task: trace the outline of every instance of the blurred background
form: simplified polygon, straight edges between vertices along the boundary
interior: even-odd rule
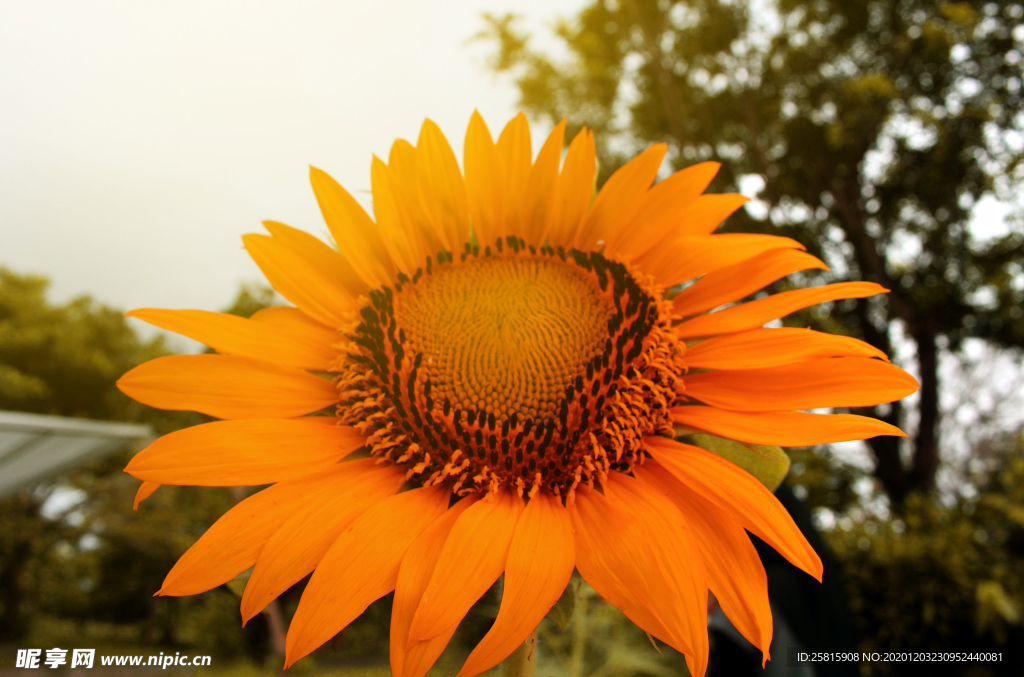
[[[794,463],[779,496],[814,543],[829,553],[822,590],[765,554],[777,627],[783,619],[792,645],[812,650],[1002,652],[1002,662],[927,665],[931,675],[1024,675],[1024,179],[1024,4],[906,0],[558,0],[344,3],[2,2],[0,11],[0,439],[58,440],[59,417],[135,425],[65,433],[108,442],[15,476],[16,444],[6,444],[0,476],[0,674],[12,673],[17,648],[96,648],[98,653],[211,654],[210,674],[277,674],[282,631],[301,594],[302,582],[242,630],[235,584],[185,599],[151,597],[176,559],[217,517],[252,489],[163,487],[132,511],[137,482],[120,470],[151,437],[205,420],[198,414],[157,411],[127,400],[112,384],[124,371],[157,355],[205,349],[122,318],[121,311],[142,306],[223,310],[245,316],[282,300],[260,282],[237,237],[270,218],[325,235],[308,183],[308,163],[329,171],[368,207],[370,154],[385,155],[396,135],[415,140],[423,116],[437,121],[458,151],[469,114],[477,107],[495,132],[520,108],[533,118],[536,142],[559,119],[596,130],[602,181],[627,158],[655,141],[670,145],[662,175],[706,159],[723,163],[711,192],[741,191],[754,199],[722,228],[793,236],[832,268],[790,277],[771,290],[855,279],[874,280],[892,291],[883,297],[822,304],[783,322],[859,337],[884,350],[919,379],[922,391],[901,403],[858,411],[902,426],[911,436],[788,451]],[[576,579],[570,598],[538,631],[541,676],[682,675],[680,655],[648,638]],[[387,675],[389,596],[291,672]],[[494,618],[500,584],[471,611],[434,673],[451,675]],[[761,666],[721,623],[714,623],[711,675],[754,674]],[[922,664],[866,662],[858,666],[819,666],[814,674],[915,675]],[[813,674],[786,667],[786,651],[773,649],[772,674]]]

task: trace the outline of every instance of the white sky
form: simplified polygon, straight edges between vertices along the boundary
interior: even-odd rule
[[[534,31],[582,6],[581,0],[399,0],[368,2],[115,2],[0,0],[0,264],[20,273],[40,273],[52,278],[51,297],[59,302],[84,292],[123,310],[143,306],[219,309],[229,304],[242,281],[262,278],[241,247],[240,234],[262,231],[261,220],[276,219],[322,236],[326,232],[308,183],[308,164],[321,166],[366,203],[372,153],[385,157],[396,136],[414,140],[424,116],[437,121],[461,157],[463,132],[473,109],[478,107],[494,133],[514,114],[515,86],[488,73],[482,64],[489,46],[468,41],[483,25],[481,13],[514,10],[531,18]]]
[[[537,39],[544,40],[555,17],[573,15],[585,0],[423,0],[196,2],[0,0],[0,266],[52,278],[51,298],[61,302],[83,292],[122,310],[145,306],[220,309],[229,304],[242,282],[262,278],[241,247],[240,234],[262,231],[260,220],[276,219],[322,236],[326,232],[308,184],[308,164],[323,167],[367,205],[371,153],[385,157],[396,136],[414,140],[424,116],[439,123],[460,155],[465,126],[475,106],[496,132],[515,111],[516,90],[510,81],[493,77],[482,65],[490,46],[468,40],[483,27],[481,13],[513,10],[524,15]],[[979,205],[973,226],[990,236],[1005,231],[1005,207],[988,198]]]

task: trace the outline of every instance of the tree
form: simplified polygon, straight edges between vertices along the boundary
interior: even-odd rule
[[[157,411],[134,402],[117,390],[115,382],[125,371],[145,361],[169,353],[161,336],[146,341],[140,338],[128,324],[120,311],[98,304],[85,295],[62,305],[53,305],[46,300],[47,279],[40,276],[22,276],[0,267],[0,409],[103,420],[148,422],[156,426],[160,432],[180,426],[178,414]]]
[[[178,609],[181,605],[204,608],[199,614],[214,614],[209,627],[192,633],[201,640],[224,637],[223,627],[241,637],[232,624],[217,621],[224,600],[214,595],[196,603],[153,599],[152,594],[182,551],[233,503],[228,493],[188,488],[165,488],[153,499],[167,506],[164,511],[131,512],[131,504],[138,482],[120,472],[130,455],[128,451],[94,461],[66,478],[53,479],[29,491],[0,499],[0,639],[18,640],[30,629],[32,618],[40,612],[70,618],[142,623],[144,636],[156,643],[174,641],[202,621]],[[47,300],[48,280],[43,276],[19,275],[0,266],[0,409],[70,417],[149,423],[159,435],[209,419],[193,412],[160,411],[133,401],[116,389],[115,381],[134,365],[170,353],[161,335],[144,341],[120,313],[83,295],[61,306]],[[56,488],[83,489],[85,500],[71,509],[77,520],[43,517],[41,509]],[[258,285],[243,285],[227,312],[246,316],[274,302],[273,289]],[[80,544],[84,535],[97,539],[87,548]],[[225,591],[229,610],[234,596]]]
[[[1024,653],[1012,648],[1024,644],[1024,546],[1024,438],[1019,433],[991,441],[999,447],[995,465],[966,479],[978,490],[971,498],[958,497],[949,506],[917,495],[909,496],[898,519],[882,521],[867,515],[858,520],[845,519],[838,527],[826,533],[826,540],[842,564],[852,613],[861,639],[859,649],[868,652],[905,651],[942,651],[953,645],[961,652],[1003,652],[1002,664],[989,666],[989,674],[1019,675],[1024,667]],[[920,666],[864,662],[862,674],[918,675]],[[961,665],[936,666],[932,675],[963,674]]]
[[[46,298],[47,278],[19,275],[0,267],[0,409],[52,415],[148,423],[161,433],[186,425],[193,414],[158,411],[132,401],[117,390],[114,383],[121,374],[144,361],[168,353],[161,337],[146,341],[137,336],[119,311],[97,304],[85,295],[63,305],[50,304]],[[54,562],[56,545],[74,541],[78,530],[61,520],[44,519],[39,512],[56,485],[52,484],[0,499],[0,637],[12,641],[28,630],[29,620],[44,592],[56,592],[47,585],[47,572],[67,566],[68,562]]]
[[[890,354],[901,336],[913,342],[921,387],[908,465],[901,460],[901,440],[887,436],[868,441],[876,463],[875,475],[897,505],[914,489],[932,489],[939,460],[939,352],[957,349],[967,337],[979,337],[1005,347],[1024,347],[1024,232],[1018,225],[1001,237],[981,238],[968,227],[973,207],[986,194],[1007,200],[1020,184],[1024,5],[1005,2],[932,2],[928,0],[766,0],[761,4],[710,0],[596,0],[555,28],[568,57],[559,59],[531,48],[514,15],[488,16],[484,36],[497,46],[489,67],[515,77],[523,107],[534,116],[592,128],[605,139],[601,178],[639,147],[655,142],[669,143],[669,161],[675,168],[710,159],[723,163],[714,187],[725,192],[756,176],[762,181],[761,207],[731,216],[728,229],[768,232],[794,237],[831,265],[831,271],[807,281],[872,280],[891,290],[885,297],[836,303],[828,314],[807,311],[786,320],[857,336]],[[905,404],[895,403],[864,412],[898,425],[913,421]]]

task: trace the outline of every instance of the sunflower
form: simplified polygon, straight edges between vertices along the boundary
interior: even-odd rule
[[[459,675],[469,677],[496,665],[522,644],[563,593],[574,571],[641,628],[684,654],[692,674],[703,675],[709,654],[705,614],[709,588],[740,632],[767,657],[772,630],[765,573],[746,531],[759,537],[819,581],[822,563],[773,494],[750,473],[718,454],[673,439],[680,427],[755,445],[802,446],[904,433],[874,418],[801,412],[807,409],[866,406],[906,397],[918,384],[875,348],[851,338],[765,324],[811,304],[883,293],[878,284],[851,282],[790,291],[733,304],[792,272],[827,267],[790,238],[749,234],[711,234],[746,199],[736,194],[702,194],[719,168],[714,162],[698,163],[653,185],[667,148],[656,144],[616,171],[594,198],[595,152],[593,133],[583,129],[563,153],[564,123],[557,125],[533,159],[528,122],[519,113],[494,141],[480,115],[473,114],[465,140],[463,168],[435,123],[425,121],[415,146],[398,139],[385,161],[371,162],[374,221],[350,194],[320,169],[311,169],[312,186],[335,246],[279,222],[264,223],[269,233],[243,236],[245,247],[276,290],[295,306],[267,308],[247,319],[197,310],[140,309],[128,314],[212,346],[219,354],[164,356],[132,369],[118,382],[123,393],[154,407],[202,412],[219,420],[165,435],[133,458],[125,470],[143,481],[139,501],[161,484],[268,486],[226,512],[175,564],[157,594],[190,596],[223,584],[251,568],[240,606],[245,621],[312,571],[287,634],[286,666],[308,654],[345,627],[375,600],[394,590],[390,651],[394,676],[420,677],[433,665],[471,605],[504,574],[504,591],[495,624],[468,657]]]

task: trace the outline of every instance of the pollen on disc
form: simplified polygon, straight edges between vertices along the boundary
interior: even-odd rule
[[[406,330],[410,352],[423,351],[428,375],[440,401],[448,397],[455,408],[486,411],[503,420],[515,413],[522,418],[534,418],[540,412],[554,413],[573,379],[600,350],[607,335],[607,325],[615,310],[599,294],[594,285],[574,268],[554,259],[484,258],[465,265],[439,268],[395,297],[395,322]]]

